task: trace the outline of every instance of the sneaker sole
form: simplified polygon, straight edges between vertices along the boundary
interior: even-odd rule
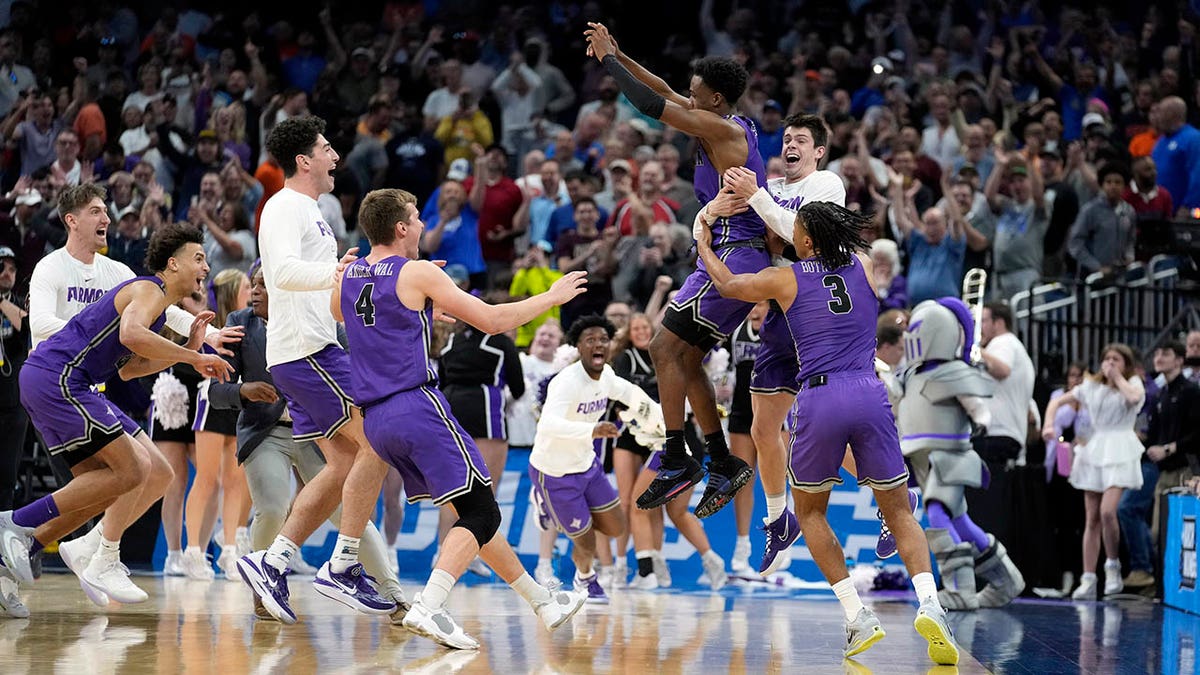
[[[290,615],[275,601],[273,596],[267,589],[263,588],[261,584],[257,579],[259,575],[252,567],[248,573],[246,568],[250,565],[239,558],[237,565],[239,573],[244,581],[261,600],[265,609],[278,621],[284,624],[291,625],[296,624],[296,618]]]
[[[120,597],[119,594],[108,590],[96,583],[88,580],[80,576],[82,588],[91,600],[93,592],[102,595],[107,599],[110,599],[122,604],[138,604],[144,602],[148,599],[148,595],[143,591],[135,586],[134,588],[139,595],[131,595]],[[99,606],[107,606],[108,602],[104,604]]]
[[[610,604],[610,599],[606,597],[600,598],[590,597],[586,600],[586,604],[593,605],[606,605]]]
[[[683,492],[697,485],[705,477],[705,472],[703,468],[699,468],[693,475],[688,478],[686,482],[681,483],[664,495],[656,499],[644,499],[647,493],[643,493],[637,500],[637,507],[643,510],[647,510],[659,507],[669,502]]]
[[[844,657],[849,658],[864,652],[881,640],[886,636],[886,632],[880,627],[876,627],[874,631],[866,639],[862,641],[855,647],[844,652]]]
[[[397,609],[395,605],[385,608],[375,608],[366,606],[337,586],[318,578],[312,584],[314,589],[320,594],[330,599],[338,602],[361,613],[372,615],[389,615]]]
[[[697,506],[693,514],[702,519],[712,516],[733,501],[734,495],[753,478],[754,470],[747,466],[738,472],[730,481],[731,488],[724,492],[718,492],[706,502],[702,500]]]
[[[952,639],[939,622],[932,618],[922,614],[917,617],[914,622],[914,627],[921,636],[927,641],[929,646],[927,651],[929,658],[939,665],[957,665],[959,660],[959,650],[954,644]]]

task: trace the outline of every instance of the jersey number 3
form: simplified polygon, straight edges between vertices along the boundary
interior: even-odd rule
[[[852,301],[847,291],[845,280],[840,275],[834,274],[830,274],[823,277],[822,282],[823,286],[830,291],[831,298],[827,304],[830,312],[839,315],[849,313],[852,309]]]
[[[364,286],[354,304],[355,313],[361,318],[364,326],[373,326],[375,322],[375,308],[372,301],[373,283],[367,283]]]

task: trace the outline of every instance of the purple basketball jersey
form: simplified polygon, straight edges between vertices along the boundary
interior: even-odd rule
[[[797,281],[796,298],[785,314],[800,363],[799,385],[813,375],[841,372],[874,371],[875,338],[878,301],[861,262],[853,256],[851,264],[835,270],[828,270],[816,257],[793,263],[792,269]]]
[[[765,237],[765,224],[752,208],[743,213],[727,218],[718,219],[712,226],[714,248],[733,242],[746,241]],[[702,206],[717,196],[723,183],[723,178],[700,145],[697,151],[694,178],[694,188],[696,196]],[[766,187],[766,170],[758,149],[757,133],[751,121],[740,116],[727,117],[743,128],[748,148],[748,155],[743,165],[754,172],[760,187]]]
[[[101,384],[113,377],[133,353],[121,342],[119,328],[121,317],[115,306],[116,295],[127,285],[141,281],[151,281],[163,289],[164,283],[158,276],[140,276],[120,283],[68,321],[61,330],[42,343],[29,356],[24,365],[65,374],[71,378],[82,377],[87,384]],[[165,324],[165,312],[156,318],[149,330],[159,333]]]
[[[404,306],[397,296],[396,285],[399,272],[409,259],[392,255],[371,265],[361,258],[348,266],[343,275],[340,301],[345,323],[351,366],[351,381],[356,403],[364,408],[400,392],[436,382],[436,373],[430,365],[429,352],[432,320],[432,303],[427,301],[423,311],[414,311]]]

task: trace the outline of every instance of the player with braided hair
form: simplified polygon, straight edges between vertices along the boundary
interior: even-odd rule
[[[846,615],[847,645],[843,653],[848,657],[863,652],[885,635],[878,619],[861,601],[850,579],[842,550],[825,516],[832,487],[841,482],[839,471],[846,446],[850,444],[857,467],[859,484],[870,486],[890,528],[921,603],[913,626],[929,643],[929,656],[938,664],[957,664],[959,653],[938,598],[922,530],[910,512],[905,468],[885,387],[874,371],[877,301],[873,291],[870,259],[861,252],[867,247],[861,232],[868,221],[865,217],[829,202],[812,202],[799,208],[791,237],[799,260],[787,268],[770,267],[754,274],[733,274],[713,251],[708,228],[701,228],[696,248],[720,294],[748,302],[774,300],[781,306],[798,355],[803,355],[797,382],[800,388],[793,414],[793,440],[789,472],[798,518],[781,518],[767,527],[768,537],[793,538],[796,527],[804,530],[812,557],[836,593]],[[847,409],[856,409],[858,415],[845,415]]]

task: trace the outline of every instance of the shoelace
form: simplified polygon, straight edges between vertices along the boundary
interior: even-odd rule
[[[880,521],[881,525],[881,538],[891,536],[890,528],[888,526],[882,515],[881,511],[877,511],[877,517]]]

